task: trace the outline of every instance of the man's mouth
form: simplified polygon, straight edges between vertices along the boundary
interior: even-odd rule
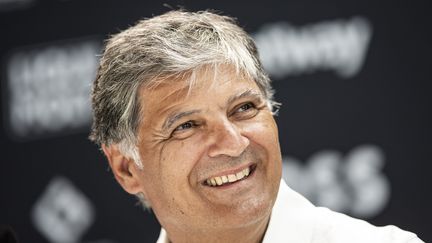
[[[234,183],[245,179],[251,175],[254,171],[256,167],[256,165],[252,165],[236,173],[230,174],[214,177],[207,179],[204,183],[205,185],[215,187],[222,186]]]

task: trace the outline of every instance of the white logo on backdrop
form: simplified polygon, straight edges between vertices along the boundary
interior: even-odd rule
[[[267,72],[275,78],[283,78],[289,75],[293,75],[313,72],[319,70],[334,70],[341,78],[350,78],[357,74],[360,70],[364,61],[368,46],[372,33],[372,29],[371,25],[367,19],[363,17],[354,17],[348,20],[339,20],[329,21],[308,25],[301,27],[295,27],[285,22],[281,22],[265,25],[258,32],[253,35],[257,45],[263,65]]]
[[[302,163],[298,160],[292,157],[284,156],[283,161],[283,177],[289,186],[303,195],[317,205],[327,207],[339,212],[349,213],[354,216],[365,218],[376,216],[384,209],[390,197],[390,185],[388,179],[381,171],[384,165],[384,156],[382,151],[379,147],[371,145],[363,145],[353,149],[344,157],[340,152],[329,150],[321,151],[311,156],[306,163]]]
[[[100,49],[99,43],[95,41],[82,41],[74,44],[62,45],[54,45],[43,48],[35,48],[29,51],[18,51],[12,55],[7,64],[7,79],[9,90],[9,121],[13,134],[19,137],[23,137],[33,134],[40,134],[48,132],[56,132],[68,128],[74,128],[89,125],[91,118],[91,112],[89,98],[91,83],[94,78],[98,62],[96,55]]]
[[[74,243],[78,242],[85,231],[90,227],[94,220],[94,210],[92,205],[88,198],[67,179],[64,177],[56,177],[50,182],[42,195],[37,201],[32,210],[32,217],[33,223],[37,230],[48,239],[51,243]]]

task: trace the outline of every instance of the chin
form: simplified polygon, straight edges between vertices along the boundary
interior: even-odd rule
[[[271,214],[272,208],[274,204],[274,200],[263,198],[257,198],[255,197],[243,202],[239,205],[234,207],[233,208],[230,213],[230,218],[233,224],[231,227],[234,225],[239,226],[246,226],[260,222],[267,221]]]

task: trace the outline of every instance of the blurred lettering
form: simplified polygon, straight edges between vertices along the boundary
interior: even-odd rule
[[[7,64],[7,79],[9,91],[9,126],[16,137],[25,137],[29,135],[57,132],[66,129],[86,126],[90,123],[91,113],[89,98],[91,83],[94,78],[97,66],[97,60],[96,56],[100,48],[99,43],[94,40],[65,45],[54,45],[43,48],[36,48],[26,51],[18,51],[12,55]]]
[[[257,45],[263,65],[267,72],[275,78],[283,78],[286,76],[313,72],[319,70],[334,70],[341,78],[350,78],[357,74],[361,68],[364,61],[368,46],[372,33],[372,28],[368,20],[362,17],[355,17],[349,20],[337,20],[308,25],[303,27],[295,27],[285,22],[280,22],[266,25],[253,35]]]
[[[382,150],[376,146],[372,145],[363,145],[353,149],[344,157],[340,152],[329,150],[318,152],[311,156],[306,163],[302,163],[294,157],[284,156],[283,171],[283,176],[288,185],[306,197],[318,206],[324,206],[339,212],[348,213],[356,217],[369,218],[377,215],[383,210],[390,198],[390,185],[388,179],[381,171],[384,165],[384,156]]]

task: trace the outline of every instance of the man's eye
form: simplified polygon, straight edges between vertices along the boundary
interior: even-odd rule
[[[174,129],[174,132],[180,132],[191,128],[195,126],[195,124],[191,121],[187,121],[189,122],[186,122],[178,126]]]
[[[244,112],[250,109],[256,107],[251,103],[248,103],[244,104],[237,109],[238,112]]]
[[[253,117],[258,113],[259,109],[258,110],[254,103],[250,102],[247,103],[241,104],[242,105],[238,106],[231,115],[236,118],[241,119],[248,119]]]
[[[190,121],[183,123],[175,128],[171,133],[170,139],[171,138],[183,139],[192,135],[195,127],[199,126],[198,125],[195,121]]]

